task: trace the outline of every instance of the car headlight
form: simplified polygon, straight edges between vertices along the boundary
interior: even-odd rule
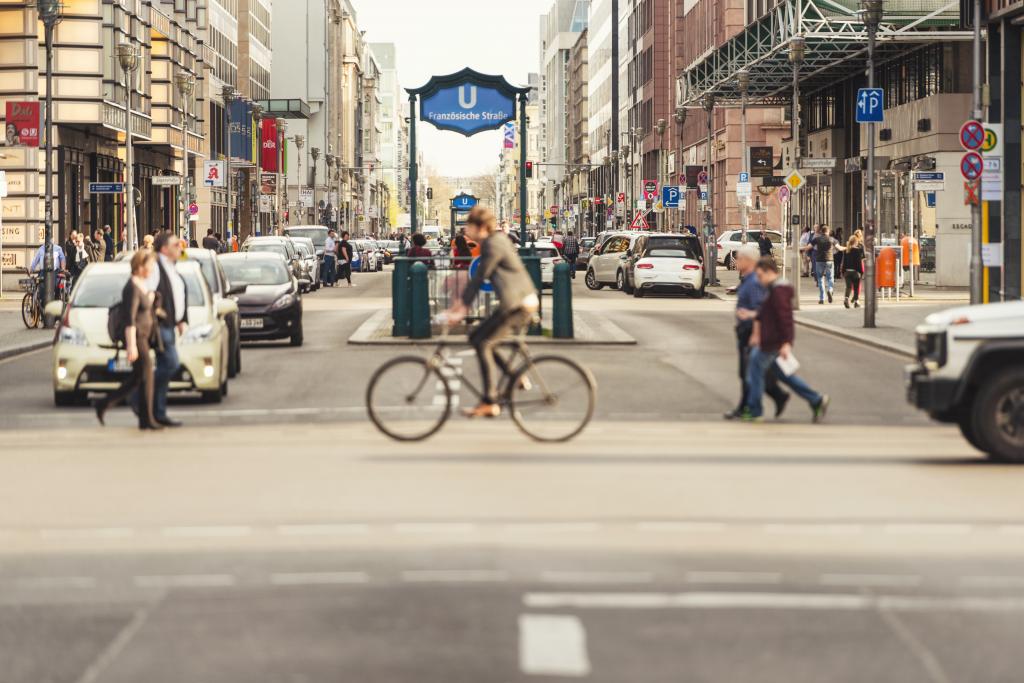
[[[280,310],[289,307],[295,303],[295,297],[291,294],[285,294],[276,301],[270,306],[270,310]]]
[[[188,329],[181,339],[181,343],[186,344],[202,343],[208,341],[213,337],[215,330],[212,324],[207,324]]]
[[[84,332],[76,328],[65,326],[61,326],[57,336],[58,342],[78,346],[88,346],[88,339]]]

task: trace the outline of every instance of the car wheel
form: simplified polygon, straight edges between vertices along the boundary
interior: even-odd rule
[[[87,402],[87,396],[86,392],[75,391],[67,392],[62,392],[54,391],[54,403],[56,407],[71,407],[83,405]]]
[[[733,270],[735,266],[734,260],[731,254],[726,254],[724,261],[724,265],[727,270]]]
[[[973,416],[969,410],[963,410],[958,413],[956,421],[962,434],[969,444],[980,451],[986,452],[987,448],[978,438],[973,427]]]
[[[293,330],[290,340],[291,347],[292,346],[298,347],[303,345],[303,329],[301,323]]]
[[[592,269],[588,269],[585,279],[585,283],[589,290],[599,290],[603,288],[603,285],[597,281],[595,273]]]
[[[612,286],[616,289],[621,291],[624,287],[624,274],[621,270],[617,272],[615,284]]]
[[[236,377],[241,371],[241,356],[240,341],[237,341],[232,349],[229,362],[229,369],[228,376],[232,378]]]
[[[988,377],[978,392],[973,403],[972,430],[992,460],[1000,462],[1013,463],[1024,463],[1024,367],[1009,368],[997,376]]]
[[[636,298],[642,298],[644,295],[644,290],[640,287],[638,286],[634,288],[633,292],[633,296]]]
[[[633,294],[634,288],[630,286],[626,277],[624,271],[620,271],[617,278],[618,289],[627,295]]]

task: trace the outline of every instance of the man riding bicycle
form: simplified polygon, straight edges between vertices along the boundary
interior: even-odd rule
[[[62,271],[66,269],[67,264],[64,252],[60,244],[52,243],[53,256],[54,276],[54,291],[56,291],[58,274]],[[37,249],[29,268],[30,273],[38,273],[42,271],[45,263],[45,255],[46,245],[44,244]],[[40,309],[47,303],[43,301],[45,287],[41,284],[38,288],[37,295]]]
[[[498,369],[508,375],[510,370],[502,357],[495,352],[500,342],[511,333],[528,325],[539,309],[540,303],[535,285],[509,237],[498,230],[496,217],[490,209],[477,205],[470,212],[465,225],[465,236],[481,245],[479,266],[462,293],[461,301],[454,303],[446,313],[451,324],[463,320],[485,280],[490,280],[498,299],[498,309],[479,324],[469,335],[469,340],[476,352],[479,361],[484,391],[480,404],[464,413],[469,417],[497,417],[500,413],[497,394]]]

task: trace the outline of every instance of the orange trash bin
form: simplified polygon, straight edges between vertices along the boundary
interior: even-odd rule
[[[921,266],[920,249],[918,240],[910,237],[909,235],[905,235],[901,240],[902,256],[901,254],[903,268],[909,268],[912,256],[913,260],[912,262],[915,267]]]
[[[876,263],[876,288],[896,288],[896,275],[897,261],[896,250],[891,247],[884,247],[879,254]]]

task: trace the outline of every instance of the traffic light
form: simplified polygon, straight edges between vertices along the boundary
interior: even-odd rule
[[[427,199],[433,199],[433,189],[429,186],[426,191],[426,195]]]
[[[526,178],[533,178],[533,161],[527,161],[525,165],[525,172]]]

